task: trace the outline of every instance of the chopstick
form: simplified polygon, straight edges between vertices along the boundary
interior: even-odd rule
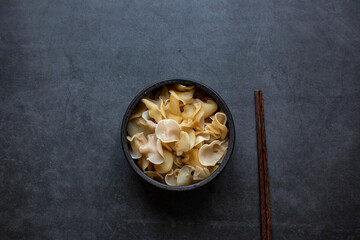
[[[261,223],[261,240],[272,240],[271,217],[270,201],[269,184],[269,180],[267,160],[266,141],[265,131],[263,103],[262,90],[255,90],[254,94],[255,96],[255,106],[256,118],[257,140],[258,159],[259,179],[260,205]]]

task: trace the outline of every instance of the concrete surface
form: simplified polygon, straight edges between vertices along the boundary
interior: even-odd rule
[[[0,239],[260,239],[257,162],[253,90],[260,87],[264,92],[274,239],[360,239],[360,229],[360,1],[295,1],[290,0],[222,1],[123,1],[108,0],[97,1],[2,0],[0,7]],[[124,111],[134,95],[146,86],[160,80],[180,77],[195,79],[213,87],[227,102],[235,119],[237,140],[233,156],[224,172],[210,184],[196,191],[182,193],[164,192],[154,188],[139,178],[127,164],[121,150],[119,139],[120,124]]]

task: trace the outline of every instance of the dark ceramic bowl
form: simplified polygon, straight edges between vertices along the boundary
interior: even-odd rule
[[[213,90],[209,87],[202,84],[198,82],[190,80],[176,79],[167,80],[156,83],[146,88],[136,95],[128,107],[123,118],[121,129],[121,141],[124,154],[128,161],[130,165],[139,176],[149,183],[157,187],[167,190],[177,191],[181,191],[192,190],[200,187],[208,183],[214,179],[224,168],[228,162],[230,158],[233,151],[235,139],[235,132],[233,119],[229,109],[223,99]],[[229,130],[229,144],[228,149],[224,158],[222,162],[215,172],[205,179],[197,183],[185,186],[171,186],[164,184],[152,179],[143,173],[143,172],[130,155],[130,145],[126,138],[127,134],[127,126],[129,118],[135,108],[144,96],[151,92],[158,89],[164,85],[172,85],[176,83],[194,86],[198,89],[202,90],[210,96],[219,106],[223,110],[227,117],[227,126]]]

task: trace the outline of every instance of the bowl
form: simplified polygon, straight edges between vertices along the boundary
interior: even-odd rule
[[[225,167],[230,159],[233,151],[235,139],[235,133],[234,122],[230,111],[224,100],[220,96],[219,94],[209,87],[203,84],[193,80],[177,79],[172,79],[159,82],[147,87],[137,94],[131,102],[128,107],[125,113],[122,121],[121,130],[121,142],[124,154],[128,162],[134,171],[142,178],[147,182],[157,187],[165,190],[176,191],[184,191],[196,189],[203,186],[211,181],[222,172]],[[172,85],[178,83],[183,85],[194,86],[198,89],[202,90],[217,103],[219,107],[223,110],[227,117],[227,126],[229,131],[228,135],[229,139],[229,143],[227,152],[221,163],[217,169],[211,175],[205,179],[199,182],[190,185],[182,186],[172,186],[161,183],[147,176],[140,168],[137,164],[132,158],[130,154],[130,145],[126,138],[127,136],[127,126],[129,118],[133,111],[144,96],[151,92],[160,88],[165,85]]]

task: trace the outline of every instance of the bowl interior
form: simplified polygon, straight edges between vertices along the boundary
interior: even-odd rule
[[[136,173],[146,181],[157,187],[167,190],[180,191],[191,190],[197,188],[206,184],[212,180],[223,170],[230,158],[233,150],[235,139],[235,132],[233,119],[229,109],[223,99],[213,90],[211,88],[200,83],[192,80],[176,79],[167,80],[156,83],[146,88],[136,95],[129,105],[126,111],[122,122],[121,129],[121,141],[124,154],[127,159],[130,166],[134,169]],[[194,86],[198,89],[203,91],[217,103],[219,107],[223,110],[227,117],[227,126],[229,131],[228,135],[229,139],[229,143],[228,148],[226,154],[218,168],[207,178],[199,182],[190,185],[184,186],[170,186],[159,182],[149,177],[143,172],[130,155],[130,147],[128,142],[126,138],[127,134],[127,125],[131,114],[143,97],[165,85],[172,85],[176,83],[189,86]]]

